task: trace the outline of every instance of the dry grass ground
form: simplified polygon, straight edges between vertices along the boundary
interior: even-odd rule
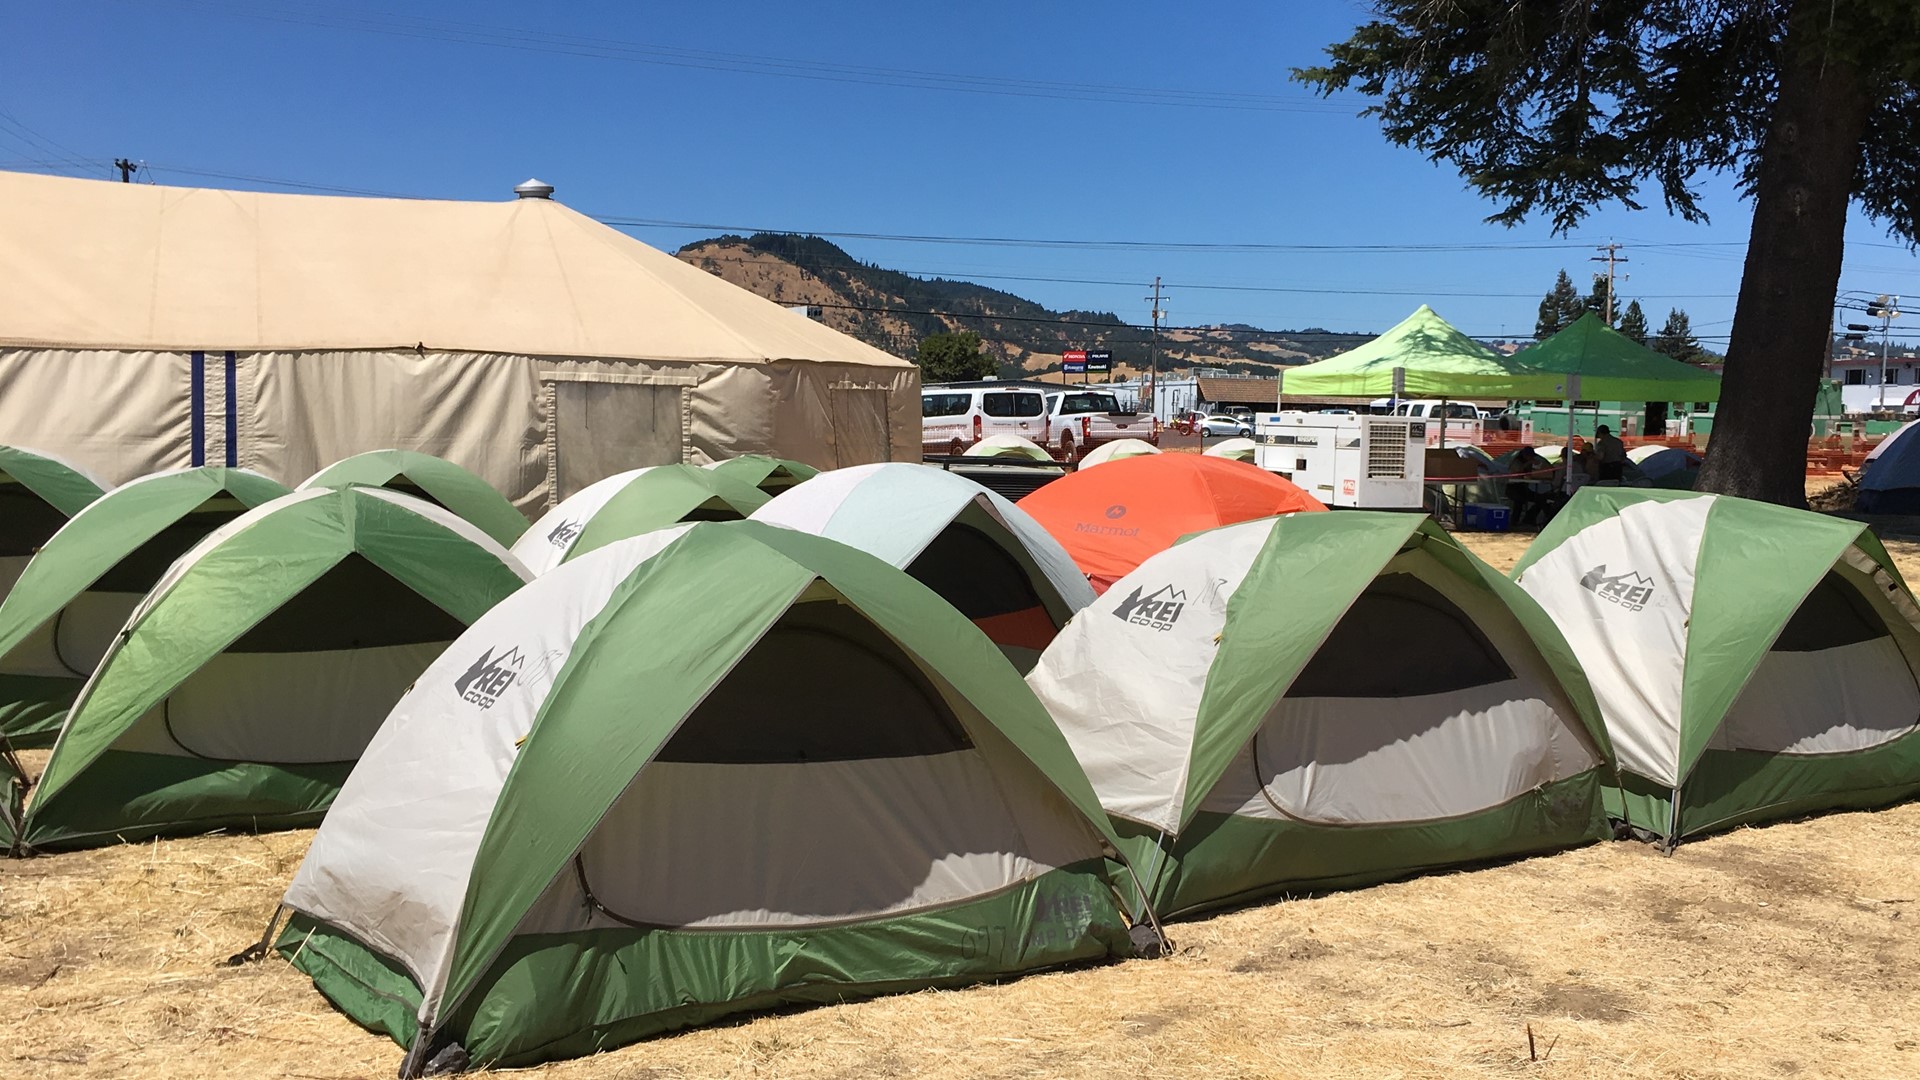
[[[536,1070],[557,1080],[705,1077],[1101,1077],[1606,1078],[1920,1077],[1920,804],[1751,829],[1688,844],[1668,859],[1637,843],[1607,843],[1545,857],[1233,912],[1171,928],[1181,951],[1169,961],[1114,964],[975,988],[784,1013],[646,1042],[607,1055]],[[391,1076],[401,1051],[333,1012],[305,980],[279,959],[228,969],[220,961],[255,939],[311,837],[305,832],[168,841],[0,864],[0,1076],[170,1078],[213,1076],[343,1078]],[[1525,546],[1522,537],[1470,537],[1470,544],[1505,569]],[[1920,570],[1920,544],[1896,549],[1909,575]]]

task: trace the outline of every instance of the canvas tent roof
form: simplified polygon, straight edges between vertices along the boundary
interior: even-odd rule
[[[820,535],[863,550],[901,569],[935,591],[987,633],[1022,671],[1030,669],[1038,654],[1073,615],[1093,601],[1094,593],[1066,551],[1030,516],[1000,495],[962,476],[917,464],[887,463],[834,470],[776,498],[754,512],[751,519]]]
[[[1533,371],[1466,336],[1424,304],[1404,320],[1372,341],[1328,359],[1281,371],[1280,393],[1287,396],[1318,397],[1480,398],[1490,396],[1509,398],[1550,398],[1558,396],[1559,377]]]
[[[319,470],[295,490],[342,487],[353,484],[385,487],[422,498],[445,508],[478,527],[501,545],[510,545],[527,530],[528,520],[499,492],[470,471],[444,459],[415,451],[384,449],[357,454]]]
[[[1618,401],[1715,401],[1719,399],[1721,379],[1717,374],[1673,359],[1636,342],[1608,326],[1597,314],[1589,311],[1554,335],[1513,355],[1513,362],[1563,377],[1563,385],[1548,398]]]
[[[484,615],[395,708],[321,827],[285,898],[297,915],[278,945],[343,1010],[410,1047],[403,1076],[457,1042],[474,1064],[516,1065],[587,1053],[740,1010],[984,979],[1127,949],[1119,909],[1101,877],[1113,837],[1063,738],[988,641],[933,593],[868,554],[792,530],[746,522],[683,526],[612,544],[558,568]],[[968,926],[1019,926],[1004,948],[983,948]]]
[[[115,350],[375,350],[407,348],[525,355],[727,362],[820,361],[902,369],[912,365],[733,285],[547,198],[468,202],[277,194],[118,183],[0,172],[0,279],[9,282],[9,316],[0,330],[0,344]]]
[[[685,521],[743,519],[769,500],[764,492],[724,471],[679,464],[632,469],[594,482],[550,509],[513,544],[513,553],[536,575],[605,544]]]
[[[53,535],[27,565],[0,606],[0,731],[17,746],[44,746],[57,730],[68,705],[139,601],[177,557],[214,530],[248,510],[288,493],[280,483],[247,470],[204,467],[157,473],[127,482],[88,504]]]
[[[496,542],[446,509],[383,488],[353,487],[296,492],[258,506],[210,534],[178,559],[135,609],[75,702],[28,807],[23,839],[34,848],[65,847],[224,827],[258,828],[310,824],[325,807],[394,701],[458,632],[531,576]]]
[[[1618,755],[1627,820],[1665,841],[1730,825],[1837,806],[1874,805],[1920,790],[1920,682],[1920,610],[1877,538],[1860,522],[1724,496],[1586,486],[1563,508],[1522,557],[1513,576],[1545,609],[1581,656]]]
[[[1414,515],[1347,511],[1264,519],[1204,532],[1146,560],[1060,635],[1027,680],[1068,737],[1165,916],[1272,892],[1359,884],[1445,864],[1560,846],[1603,835],[1599,775],[1606,741],[1572,652],[1532,600],[1428,520]]]

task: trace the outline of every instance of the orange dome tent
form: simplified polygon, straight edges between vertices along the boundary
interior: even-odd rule
[[[1102,592],[1153,554],[1171,547],[1183,535],[1224,525],[1298,511],[1324,511],[1327,507],[1287,480],[1245,462],[1192,454],[1169,453],[1121,459],[1050,482],[1022,499],[1018,504],[1061,543],[1097,592]]]

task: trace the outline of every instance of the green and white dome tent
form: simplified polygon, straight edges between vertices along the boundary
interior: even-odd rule
[[[78,467],[50,454],[20,447],[0,446],[0,602],[7,596],[33,556],[68,520],[103,493],[100,484]],[[0,702],[41,700],[49,688],[30,675],[11,675],[0,665]],[[0,703],[0,733],[5,731],[8,709]]]
[[[28,806],[21,840],[40,850],[230,827],[257,829],[308,826],[320,818],[379,724],[412,681],[475,619],[531,577],[505,549],[468,522],[432,504],[377,487],[297,492],[262,505],[215,531],[174,563],[134,611],[75,702]]]
[[[1607,834],[1601,800],[1607,745],[1583,677],[1552,623],[1517,587],[1419,516],[1355,511],[1262,519],[1198,533],[1141,564],[1073,620],[1027,679],[1070,741],[1161,914],[1170,917],[1274,894],[1360,885],[1443,866],[1565,847]]]
[[[682,464],[638,468],[598,480],[551,508],[511,547],[515,555],[537,576],[574,557],[612,542],[684,522],[742,520],[768,501],[768,496],[755,487],[723,472]]]
[[[1094,601],[1095,593],[1069,555],[1045,529],[1004,497],[965,477],[914,463],[881,463],[836,470],[777,497],[753,513],[751,519],[831,538],[873,554],[929,587],[984,631],[1023,674],[1032,668],[1039,655],[1074,614]]]
[[[51,454],[22,447],[0,446],[0,599],[4,597],[35,551],[74,515],[102,494],[102,485],[81,468]]]
[[[586,1054],[741,1011],[980,981],[1131,950],[1119,899],[1106,883],[1115,840],[1065,740],[987,639],[929,590],[869,554],[797,531],[748,522],[692,524],[616,543],[555,569],[485,615],[402,698],[341,793],[284,898],[293,915],[276,946],[344,1012],[410,1048],[400,1073],[415,1076],[430,1062],[510,1066]]]
[[[1878,539],[1860,522],[1725,496],[1639,489],[1583,488],[1531,545],[1513,575],[1553,618],[1584,663],[1617,754],[1627,823],[1670,846],[1685,837],[1741,824],[1829,809],[1881,805],[1920,793],[1920,682],[1920,609]]]
[[[798,461],[755,454],[749,454],[709,463],[703,468],[755,487],[771,498],[818,475],[821,470]]]
[[[1102,443],[1085,452],[1077,464],[1076,469],[1083,470],[1109,461],[1131,457],[1153,455],[1163,453],[1158,446],[1137,438],[1123,438]]]
[[[501,493],[476,474],[448,460],[420,452],[395,449],[383,449],[352,455],[320,470],[299,485],[296,490],[343,487],[354,484],[387,488],[433,503],[470,522],[502,545],[511,545],[528,530],[528,519]]]
[[[249,470],[200,466],[157,473],[131,480],[89,503],[51,537],[26,566],[0,606],[0,734],[18,748],[50,745],[70,704],[142,596],[160,579],[176,558],[208,534],[250,509],[286,494],[286,486]]]

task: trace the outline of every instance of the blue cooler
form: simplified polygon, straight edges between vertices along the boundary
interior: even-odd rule
[[[1461,529],[1477,531],[1502,532],[1509,531],[1509,508],[1501,504],[1484,504],[1474,503],[1465,505],[1462,509]]]

